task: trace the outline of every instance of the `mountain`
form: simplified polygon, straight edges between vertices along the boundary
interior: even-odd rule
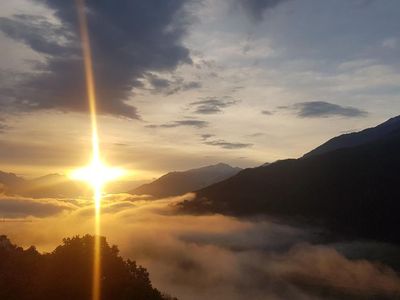
[[[317,155],[309,155],[303,158],[278,161],[267,166],[243,170],[231,178],[197,191],[195,200],[183,202],[182,209],[194,213],[215,212],[236,215],[247,215],[268,214],[301,221],[308,224],[321,225],[347,235],[400,243],[398,213],[400,209],[400,128],[386,134],[353,147],[346,147]]]
[[[91,194],[91,190],[85,183],[74,181],[70,179],[66,176],[58,174],[50,174],[27,181],[26,180],[24,185],[20,187],[18,191],[16,191],[17,194],[29,197],[38,198],[50,197],[51,198],[69,198],[82,196]]]
[[[139,195],[150,195],[157,198],[181,195],[207,186],[226,179],[237,174],[242,168],[232,167],[226,164],[220,163],[219,164],[178,172],[171,172],[166,174],[152,182],[141,186],[129,192],[129,193]]]
[[[26,181],[22,178],[13,173],[8,173],[0,171],[0,192],[4,193],[8,193],[9,192],[24,184],[25,182]]]
[[[382,139],[386,137],[399,130],[400,130],[400,116],[397,116],[375,127],[366,129],[359,132],[344,134],[333,138],[328,141],[320,146],[309,152],[304,155],[304,157],[321,154],[343,148],[347,148],[356,146]]]
[[[51,174],[37,178],[28,180],[11,173],[0,172],[0,183],[1,187],[0,192],[9,195],[15,195],[36,198],[55,198],[59,197],[61,198],[76,197],[90,194],[90,191],[87,186],[83,183],[72,181],[66,176],[58,174]]]
[[[86,184],[82,182],[72,180],[65,175],[55,174],[50,174],[40,177],[28,180],[20,177],[12,173],[0,172],[0,192],[9,195],[15,195],[36,198],[73,198],[83,196],[91,196],[92,192],[91,188]],[[148,181],[140,180],[142,181],[116,181],[111,183],[105,187],[105,192],[110,193],[122,193],[130,190],[133,186],[137,187]]]

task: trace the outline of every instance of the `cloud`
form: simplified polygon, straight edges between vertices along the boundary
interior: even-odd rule
[[[145,126],[148,128],[169,128],[184,127],[188,127],[203,128],[207,126],[208,126],[209,123],[206,121],[191,119],[186,119],[188,120],[183,120],[175,121],[168,123],[157,125],[154,124]]]
[[[134,119],[140,118],[137,109],[127,102],[132,95],[132,89],[142,86],[141,80],[149,72],[166,72],[174,70],[181,63],[191,63],[188,49],[181,44],[181,40],[185,33],[189,18],[185,13],[183,0],[173,0],[159,1],[155,0],[143,1],[122,0],[115,2],[86,0],[86,6],[95,74],[99,112]],[[11,99],[14,108],[20,110],[55,109],[66,111],[87,111],[84,72],[77,26],[77,16],[75,1],[51,0],[35,0],[45,5],[52,11],[59,22],[51,22],[45,17],[26,15],[18,15],[0,18],[0,29],[9,37],[26,45],[43,56],[43,62],[37,62],[32,72],[19,75],[13,86],[1,87],[4,97]]]
[[[194,113],[201,114],[214,114],[222,112],[222,108],[223,109],[236,104],[237,102],[238,104],[238,100],[234,100],[229,97],[224,97],[221,99],[219,99],[215,97],[207,97],[203,99],[203,100],[190,103],[189,106],[194,107]]]
[[[124,257],[133,259],[148,269],[152,277],[152,282],[160,289],[181,299],[196,300],[204,299],[217,300],[267,299],[282,300],[298,299],[302,300],[385,299],[396,299],[400,292],[400,277],[388,267],[374,263],[360,257],[352,259],[347,258],[332,245],[319,243],[321,231],[302,228],[271,222],[268,218],[242,219],[219,215],[205,215],[197,216],[178,214],[174,205],[186,197],[180,197],[150,201],[132,201],[121,196],[105,197],[103,202],[102,231],[110,243],[118,245]],[[93,232],[93,206],[89,200],[86,206],[79,207],[64,214],[36,219],[34,224],[2,224],[2,233],[9,235],[13,242],[24,245],[34,244],[42,251],[52,251],[63,237]]]
[[[12,197],[8,196],[0,195],[0,217],[5,218],[11,218],[34,217],[46,217],[59,214],[65,211],[69,211],[73,210],[77,208],[74,204],[54,199],[35,199],[19,197]]]
[[[0,133],[2,133],[9,129],[10,127],[4,123],[2,119],[0,117]]]
[[[248,148],[252,146],[254,144],[244,143],[236,143],[228,142],[224,140],[220,139],[216,140],[214,140],[210,141],[210,140],[203,142],[204,144],[212,146],[217,146],[226,149],[237,149]]]
[[[261,132],[255,132],[257,133],[248,134],[247,137],[258,137],[263,136],[266,134]]]
[[[236,0],[236,4],[247,13],[250,17],[256,21],[260,21],[263,19],[264,13],[266,10],[271,9],[275,7],[282,2],[288,1],[286,0]]]
[[[152,73],[148,74],[147,73],[146,77],[150,84],[157,90],[163,90],[170,87],[171,83],[171,81],[167,79],[161,78],[154,74],[150,74]]]
[[[213,137],[216,135],[213,134],[204,134],[200,135],[200,136],[203,141]]]
[[[348,106],[342,106],[337,104],[321,101],[312,101],[306,102],[296,103],[290,106],[281,106],[277,108],[281,109],[285,109],[294,110],[298,117],[307,118],[315,118],[326,117],[339,116],[352,118],[353,117],[363,117],[367,116],[367,112],[357,108]]]
[[[193,89],[197,89],[202,86],[200,82],[196,81],[191,81],[187,82],[182,78],[177,76],[173,76],[172,80],[164,78],[152,73],[146,75],[147,82],[151,85],[151,92],[156,93],[161,93],[165,95],[171,95],[176,93],[180,91],[187,91]]]
[[[396,38],[388,38],[384,40],[383,39],[382,46],[382,47],[390,49],[395,49],[397,47],[398,43],[398,39]]]
[[[190,81],[192,82],[188,82],[184,84],[182,89],[185,90],[196,89],[201,87],[203,85],[200,82],[196,81]]]
[[[266,110],[263,110],[261,113],[265,115],[273,115],[274,113],[274,112]]]
[[[273,263],[269,267],[276,270],[278,276],[301,288],[308,290],[313,294],[322,297],[324,293],[338,295],[340,299],[366,298],[372,295],[385,295],[386,297],[399,295],[400,289],[398,285],[400,279],[393,270],[368,262],[364,260],[352,261],[344,257],[335,249],[325,246],[312,246],[308,244],[298,244],[283,255],[277,255],[272,259]],[[374,285],[370,283],[371,278],[374,278]]]

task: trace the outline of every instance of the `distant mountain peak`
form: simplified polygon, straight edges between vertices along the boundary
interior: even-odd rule
[[[221,162],[214,165],[210,165],[212,166],[216,166],[223,167],[235,168],[233,167],[228,164]]]
[[[396,116],[391,118],[385,122],[380,125],[388,124],[392,124],[397,123],[395,124],[400,124],[400,115],[398,116]]]
[[[233,167],[225,163],[218,163],[213,165],[205,166],[199,168],[191,169],[184,171],[178,171],[170,172],[164,175],[150,183],[141,186],[129,192],[132,194],[142,195],[144,194],[156,197],[163,197],[176,196],[197,190],[226,179],[237,174],[237,173],[243,169],[237,167]]]
[[[13,188],[22,184],[26,181],[22,178],[13,173],[9,173],[1,171],[0,172],[0,183],[5,187],[7,187],[6,190],[10,188]]]

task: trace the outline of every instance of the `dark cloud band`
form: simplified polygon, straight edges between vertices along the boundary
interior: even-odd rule
[[[184,13],[184,0],[146,1],[135,0],[107,1],[86,0],[86,5],[95,72],[99,113],[110,114],[134,119],[138,119],[139,115],[136,108],[127,102],[132,94],[132,89],[141,86],[140,80],[150,71],[172,71],[181,63],[191,63],[188,49],[181,44],[188,20]],[[69,111],[87,111],[83,66],[77,26],[77,16],[75,1],[53,0],[35,0],[51,9],[61,24],[55,24],[42,17],[27,15],[16,15],[10,18],[0,18],[0,30],[13,39],[25,44],[43,56],[45,62],[37,65],[34,72],[23,74],[13,87],[0,87],[3,95],[12,100],[12,104],[17,110],[54,109]],[[0,102],[4,107],[5,103]]]

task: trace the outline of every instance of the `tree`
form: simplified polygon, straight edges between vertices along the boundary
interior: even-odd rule
[[[24,250],[14,245],[4,236],[0,236],[0,299],[17,300],[32,299],[77,299],[90,299],[91,293],[94,237],[89,235],[81,236],[63,239],[63,243],[50,253],[41,254],[33,247]],[[163,294],[152,286],[147,270],[141,266],[137,265],[135,261],[125,260],[119,255],[119,249],[115,246],[110,246],[104,237],[101,237],[101,264],[102,268],[101,281],[101,294],[103,299],[130,300],[163,300],[176,299]]]

